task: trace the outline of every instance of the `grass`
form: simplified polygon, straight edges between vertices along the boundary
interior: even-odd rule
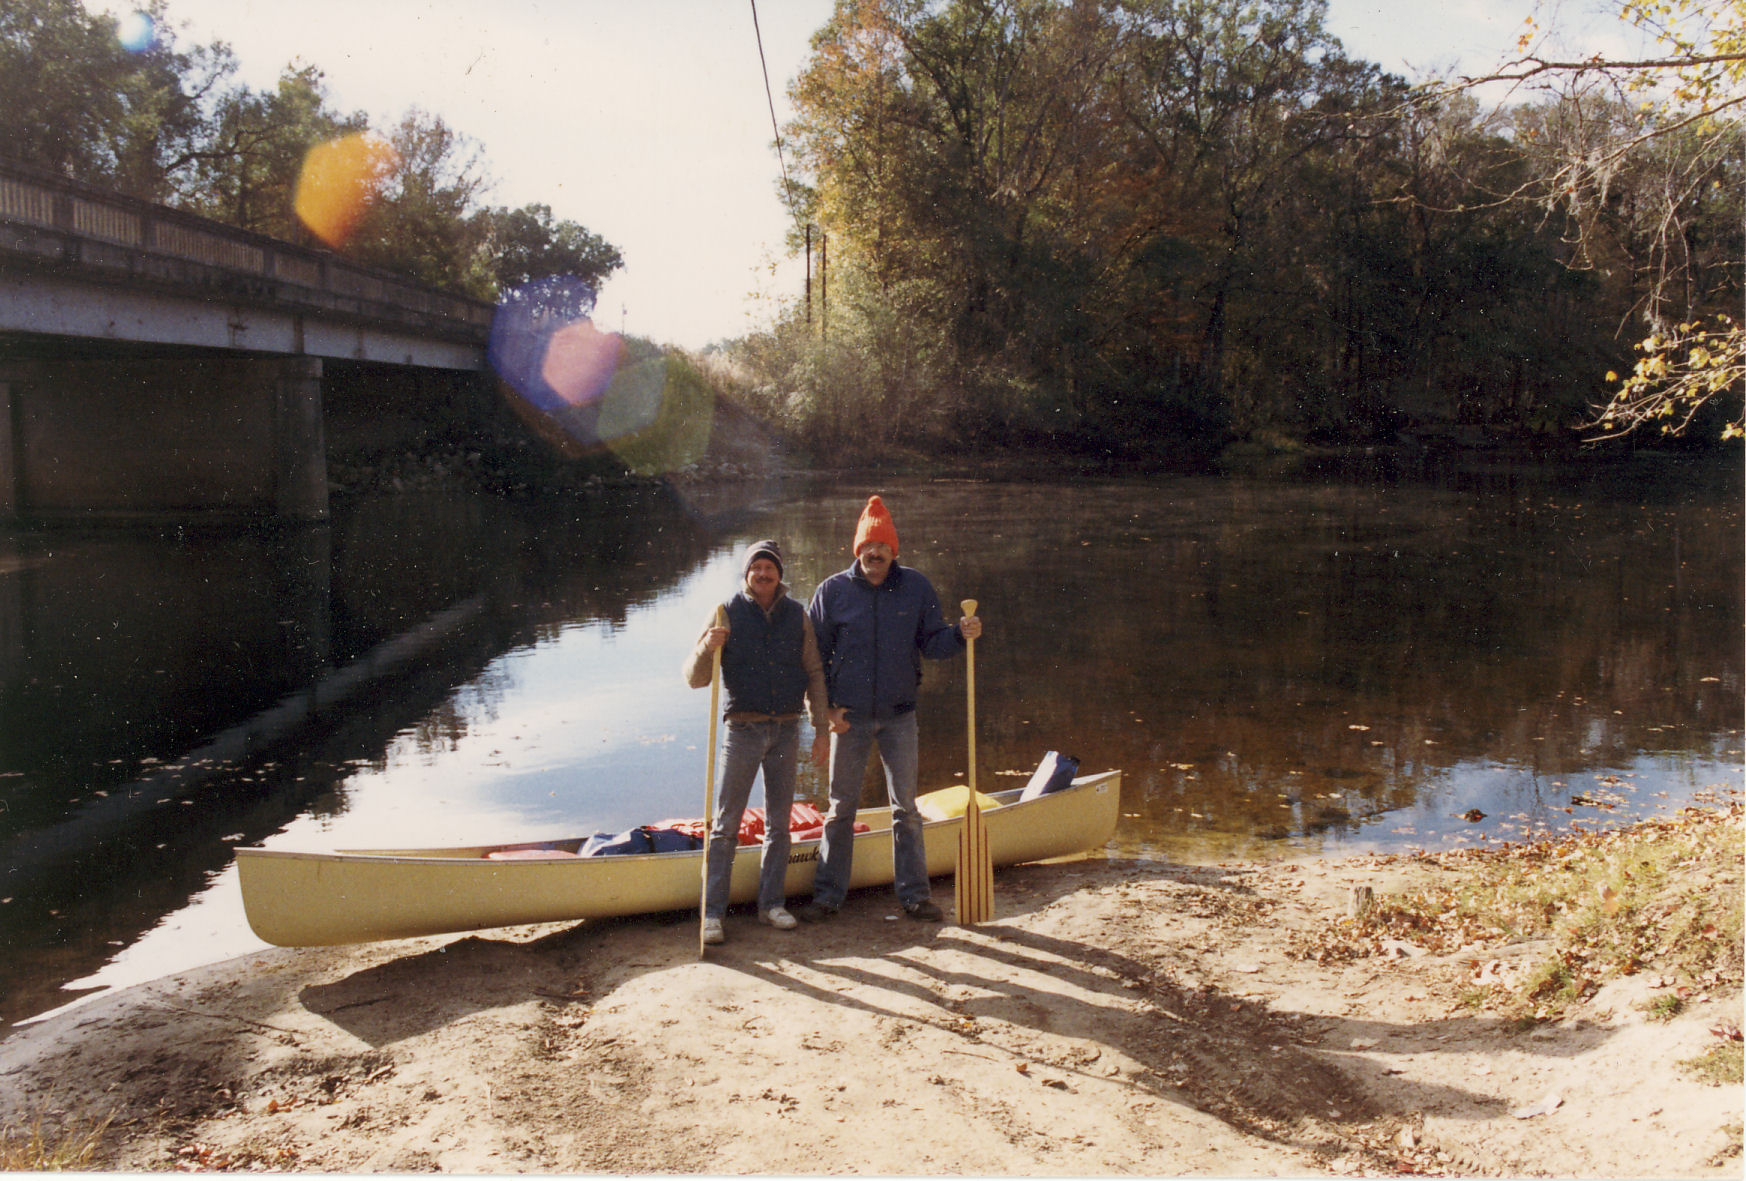
[[[1685,1000],[1676,994],[1670,993],[1657,996],[1646,1005],[1646,1010],[1653,1019],[1665,1022],[1670,1021],[1681,1013],[1685,1008]]]
[[[1677,816],[1607,833],[1579,833],[1526,844],[1432,855],[1428,859],[1458,870],[1459,884],[1382,899],[1358,927],[1362,938],[1395,936],[1442,953],[1539,940],[1548,946],[1540,958],[1508,979],[1491,981],[1463,996],[1466,1003],[1536,1020],[1554,1019],[1614,977],[1653,971],[1674,990],[1651,1001],[1653,1015],[1669,1020],[1683,1008],[1687,995],[1741,983],[1743,942],[1742,809],[1738,803],[1723,808],[1687,808]]]
[[[1712,1047],[1704,1054],[1691,1059],[1682,1060],[1679,1065],[1709,1086],[1739,1085],[1746,1080],[1746,1071],[1743,1067],[1744,1056],[1742,1044],[1738,1042],[1727,1042]]]
[[[51,1131],[45,1130],[41,1116],[33,1118],[25,1126],[0,1128],[0,1172],[82,1171],[91,1169],[96,1155],[113,1117],[106,1116],[95,1120],[64,1122]]]

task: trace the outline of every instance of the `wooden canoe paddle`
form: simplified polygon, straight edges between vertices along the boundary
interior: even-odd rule
[[[957,921],[962,925],[986,922],[993,918],[992,866],[986,826],[977,801],[974,639],[967,639],[966,663],[969,764],[968,778],[969,790],[959,840],[958,861],[955,879],[955,904]],[[976,600],[963,600],[961,610],[965,617],[975,616],[977,608]]]
[[[709,844],[713,823],[713,814],[722,658],[722,647],[717,645],[712,654],[712,673],[710,703],[708,755],[704,817],[704,839],[701,876],[699,914],[699,959],[705,958],[705,934]],[[717,605],[713,626],[726,627],[727,621],[724,607]]]

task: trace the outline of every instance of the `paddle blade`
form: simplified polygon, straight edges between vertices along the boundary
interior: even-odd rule
[[[957,920],[961,926],[989,922],[993,917],[992,863],[986,826],[973,793],[969,800],[959,835],[958,861],[954,885],[954,896]]]

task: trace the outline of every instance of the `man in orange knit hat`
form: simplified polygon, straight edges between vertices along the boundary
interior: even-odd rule
[[[812,900],[798,914],[808,921],[826,921],[841,908],[850,878],[854,825],[867,761],[876,745],[884,768],[893,828],[894,889],[907,917],[923,921],[940,921],[943,912],[931,901],[920,816],[916,809],[918,747],[915,708],[923,658],[948,659],[981,634],[981,620],[969,615],[954,625],[945,623],[936,591],[922,574],[897,562],[898,534],[880,496],[870,496],[856,526],[853,565],[818,585],[808,609],[825,672],[834,734],[815,733],[814,760],[830,757],[830,797]]]

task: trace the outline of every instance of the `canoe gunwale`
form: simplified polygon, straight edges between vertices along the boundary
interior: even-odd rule
[[[496,861],[485,856],[490,852],[558,848],[572,844],[579,846],[588,838],[569,838],[447,848],[365,849],[318,851],[269,849],[257,846],[241,846],[233,850],[238,856],[312,858],[327,860],[465,864],[480,862],[501,868],[512,865],[518,868],[548,865],[574,866],[577,861],[593,858],[556,858],[549,860]],[[869,831],[856,833],[856,842],[890,832],[890,807],[860,808],[857,818],[869,822]],[[987,814],[1010,814],[1009,810],[1032,806],[1052,799],[1048,795],[1020,803],[1021,787],[983,794],[1000,802],[1001,807]],[[617,862],[698,857],[702,850],[698,849],[611,855]],[[1071,788],[1051,795],[1064,796],[1121,774],[1115,770],[1076,778]],[[923,821],[924,838],[938,829],[955,828],[962,822],[960,816]],[[816,848],[820,837],[792,841],[792,849]],[[739,845],[739,851],[761,848],[761,842]],[[878,825],[866,820],[870,815],[882,821]]]

